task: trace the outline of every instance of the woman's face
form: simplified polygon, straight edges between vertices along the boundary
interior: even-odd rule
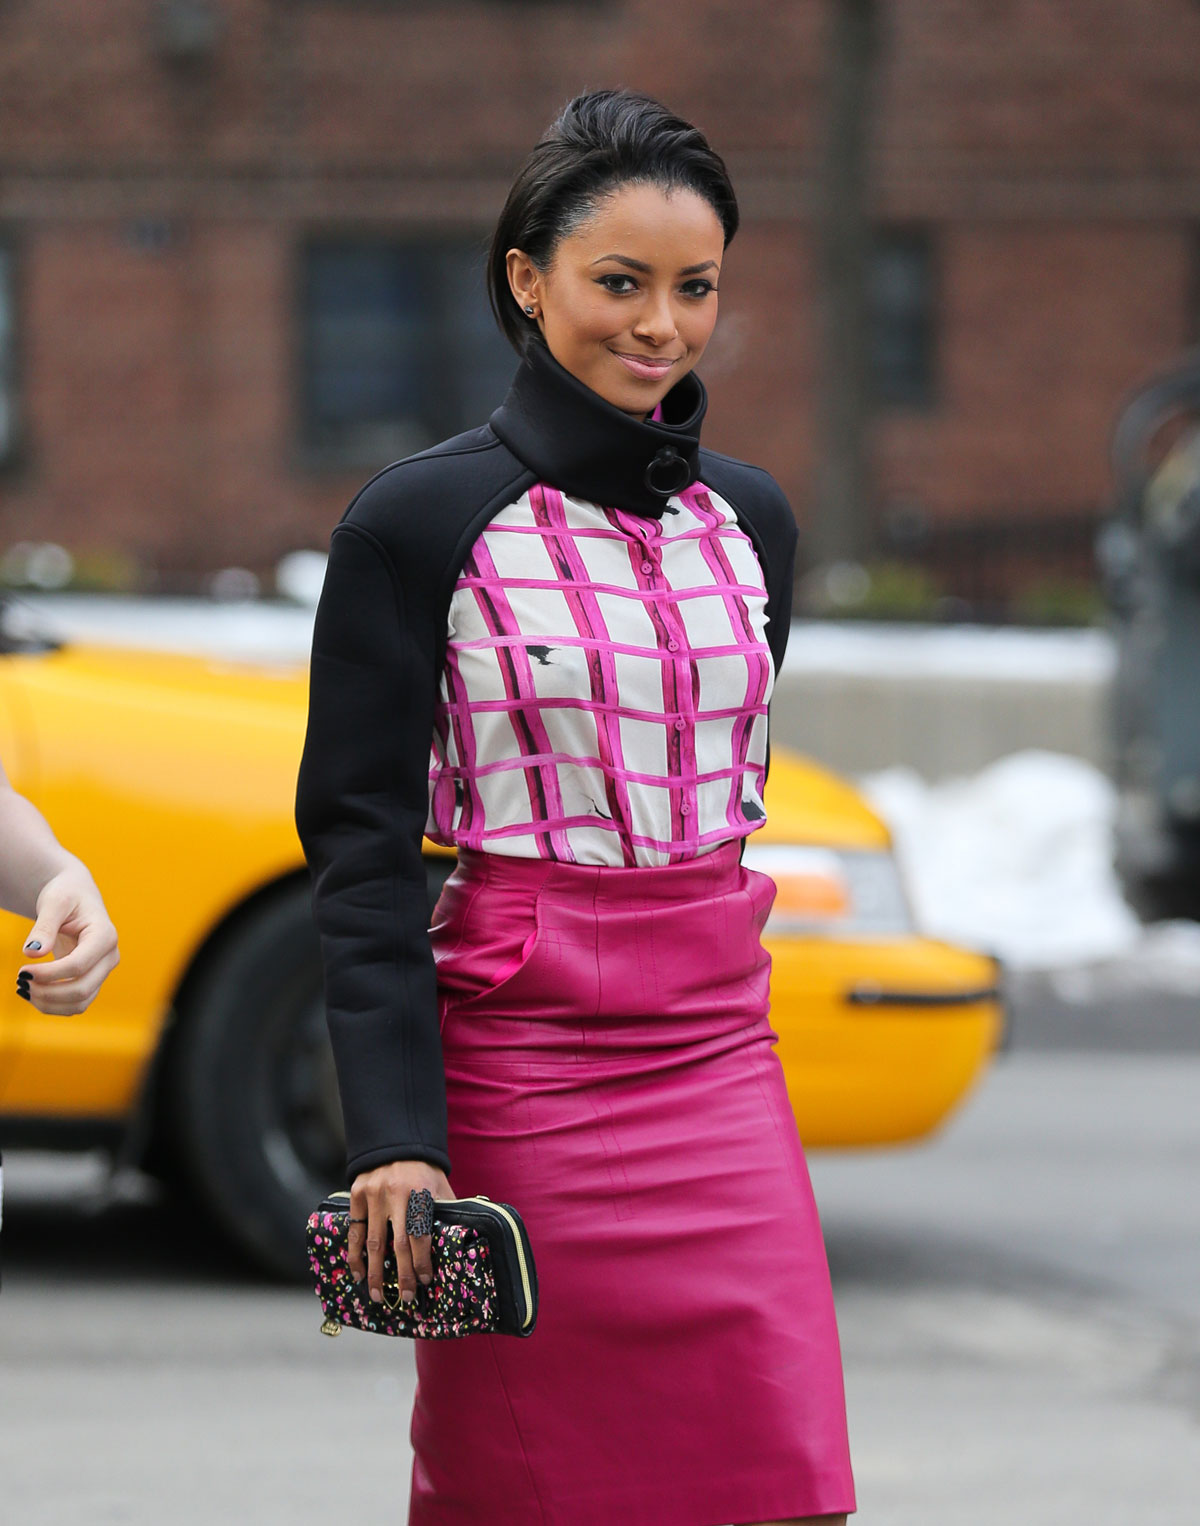
[[[704,198],[686,188],[667,191],[652,185],[625,185],[601,199],[585,223],[558,243],[548,266],[539,270],[521,250],[508,251],[508,272],[513,294],[522,309],[530,306],[552,356],[567,370],[617,408],[640,417],[648,415],[672,386],[698,363],[712,333],[717,314],[717,286],[724,249],[723,229],[715,211]]]

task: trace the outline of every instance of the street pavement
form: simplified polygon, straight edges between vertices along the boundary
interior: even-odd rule
[[[863,1526],[1128,1526],[1194,1526],[1200,1518],[1200,1263],[1196,1184],[1200,1147],[1200,1036],[1194,999],[1140,1011],[1141,1050],[1100,1002],[1089,1017],[1028,986],[1019,995],[1013,1045],[937,1139],[898,1151],[812,1156],[811,1169],[824,1221],[843,1338],[851,1432]],[[411,1350],[402,1342],[318,1335],[319,1308],[308,1291],[276,1288],[249,1275],[179,1208],[157,1200],[142,1179],[124,1179],[105,1205],[96,1159],[7,1155],[3,1293],[0,1297],[0,1524],[90,1526],[94,1523],[283,1526],[404,1519],[410,1455],[406,1437],[413,1382]]]

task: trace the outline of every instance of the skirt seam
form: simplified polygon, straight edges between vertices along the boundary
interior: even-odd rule
[[[530,1489],[538,1508],[540,1521],[544,1524],[546,1520],[545,1509],[528,1453],[523,1435],[506,1385],[494,1342],[498,1337],[487,1337],[489,1351],[499,1387],[521,1450],[521,1456],[529,1482]]]

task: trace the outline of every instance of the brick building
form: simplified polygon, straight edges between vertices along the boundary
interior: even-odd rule
[[[487,325],[478,277],[479,251],[516,163],[560,104],[578,88],[617,81],[653,91],[696,120],[730,161],[745,217],[723,280],[721,325],[702,370],[711,392],[708,443],[765,464],[784,482],[803,525],[814,472],[813,210],[828,0],[157,0],[7,0],[0,8],[0,541],[56,539],[83,560],[119,553],[171,580],[235,562],[262,569],[292,546],[319,544],[357,486],[380,464],[483,418],[500,396],[511,360]],[[1107,443],[1115,410],[1126,391],[1195,340],[1200,171],[1200,5],[1177,0],[889,0],[874,108],[878,414],[873,425],[874,506],[881,546],[935,562],[974,537],[1011,585],[1049,569],[1087,568],[1087,532],[1108,492]]]

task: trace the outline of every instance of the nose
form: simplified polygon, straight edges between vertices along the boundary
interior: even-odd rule
[[[651,293],[638,314],[632,329],[633,336],[655,346],[661,346],[676,338],[677,332],[669,291],[659,293]]]

